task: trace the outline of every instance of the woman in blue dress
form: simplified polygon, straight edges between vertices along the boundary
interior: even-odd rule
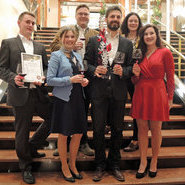
[[[64,28],[60,35],[60,42],[62,42],[62,48],[59,50],[51,53],[51,56],[48,67],[47,81],[48,85],[54,87],[53,91],[54,101],[52,116],[52,120],[51,133],[58,133],[58,149],[62,166],[61,169],[65,180],[68,181],[73,182],[77,179],[82,179],[82,175],[77,171],[76,164],[76,159],[81,138],[82,134],[86,132],[87,126],[84,102],[83,91],[82,87],[88,86],[88,80],[81,74],[79,74],[78,67],[79,65],[83,65],[82,62],[81,56],[77,53],[72,50],[77,39],[75,31],[70,27],[64,27]],[[71,139],[69,147],[69,164],[67,161],[67,137],[71,135]]]

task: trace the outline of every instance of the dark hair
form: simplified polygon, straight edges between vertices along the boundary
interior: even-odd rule
[[[140,18],[138,14],[134,12],[130,12],[129,15],[128,13],[126,17],[125,17],[121,26],[121,31],[123,35],[124,33],[126,37],[127,37],[130,31],[128,28],[128,19],[133,15],[134,15],[138,18],[139,24],[137,30],[137,36],[139,33],[139,31],[142,26],[141,18]]]
[[[33,13],[26,11],[24,12],[23,12],[19,15],[18,20],[22,21],[21,20],[23,19],[24,15],[29,15],[35,18],[35,15]]]
[[[139,42],[138,47],[139,48],[141,49],[143,58],[144,58],[147,51],[147,46],[144,41],[144,35],[146,30],[151,27],[153,28],[156,34],[157,39],[156,40],[156,45],[158,48],[162,48],[164,47],[161,42],[160,34],[157,27],[153,25],[149,24],[146,25],[140,29],[139,34],[139,38],[140,38]]]
[[[90,10],[88,6],[85,4],[81,4],[77,6],[76,11],[76,12],[81,8],[88,8],[86,9]]]
[[[120,11],[120,12],[122,16],[122,12],[119,6],[112,6],[108,8],[106,12],[105,17],[107,18],[112,11]]]

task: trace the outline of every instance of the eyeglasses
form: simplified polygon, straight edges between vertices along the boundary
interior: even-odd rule
[[[77,14],[80,16],[84,16],[82,15],[86,16],[90,16],[89,15],[88,13],[83,13],[81,12]]]

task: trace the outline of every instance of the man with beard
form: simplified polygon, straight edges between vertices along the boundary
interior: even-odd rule
[[[105,140],[104,136],[105,124],[108,113],[109,114],[111,131],[110,148],[107,161],[110,169],[113,175],[117,180],[121,181],[125,180],[123,175],[120,171],[119,165],[121,156],[120,151],[122,135],[122,123],[124,115],[125,102],[127,97],[127,90],[126,79],[130,77],[132,73],[132,43],[127,39],[120,36],[119,28],[120,28],[122,14],[121,9],[117,6],[113,6],[108,8],[106,14],[107,32],[98,36],[91,37],[87,45],[85,57],[84,57],[88,62],[88,72],[89,78],[92,84],[91,87],[92,112],[93,129],[94,133],[93,135],[95,151],[95,159],[96,169],[95,174],[93,178],[94,181],[100,181],[102,178],[106,167]]]

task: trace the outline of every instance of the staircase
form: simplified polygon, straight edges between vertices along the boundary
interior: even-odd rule
[[[178,52],[179,50],[179,40],[177,36],[178,35],[176,35],[173,33],[171,33],[170,38],[170,42],[171,46],[173,46]],[[181,60],[181,74],[180,79],[185,82],[185,61],[183,60]],[[174,56],[175,68],[175,72],[178,76],[178,55],[174,52],[172,50],[173,58]],[[181,52],[185,57],[185,40],[181,40]],[[162,31],[161,30],[161,35],[164,40],[166,39],[166,32]],[[178,34],[179,34],[185,38],[185,32],[178,32]]]
[[[116,185],[120,184],[131,185],[146,185],[150,184],[154,185],[174,185],[185,184],[185,107],[180,104],[174,104],[170,112],[170,122],[164,122],[162,132],[163,140],[161,150],[159,156],[158,169],[159,167],[157,177],[152,179],[148,177],[139,180],[134,177],[139,163],[139,151],[128,153],[121,151],[121,164],[120,162],[121,169],[125,175],[126,181],[121,183],[114,179],[108,171],[103,180],[97,183],[92,182],[92,178],[94,167],[94,162],[93,164],[94,157],[88,157],[79,152],[77,160],[77,168],[82,171],[84,179],[75,183],[85,185],[101,184],[104,185]],[[18,159],[15,150],[15,143],[14,118],[12,112],[12,108],[5,103],[1,103],[0,106],[0,176],[0,184],[23,184],[21,175],[18,164]],[[46,157],[39,159],[34,159],[33,164],[33,168],[36,178],[36,184],[42,185],[43,184],[49,185],[53,184],[57,185],[68,184],[61,176],[60,169],[60,162],[59,157],[55,157],[52,155],[56,146],[57,134],[51,134],[48,139],[49,143],[49,147],[39,149],[41,151],[46,153]],[[36,33],[35,34],[35,40],[42,43],[46,46],[48,57],[50,57],[49,45],[57,31],[59,28],[52,28],[48,29],[44,28]],[[123,133],[122,148],[128,144],[132,135],[132,119],[129,115],[129,110],[132,104],[128,103],[126,105],[126,115],[123,121]],[[42,121],[41,117],[34,116],[30,134],[32,135],[34,131]],[[89,115],[88,120],[88,133],[89,143],[93,148],[92,135],[93,137],[92,129],[91,118]],[[107,145],[109,145],[110,134],[105,134]],[[150,162],[151,156],[151,148],[148,149],[148,159]]]
[[[185,122],[184,109],[182,105],[178,104],[174,104],[171,112],[170,121],[163,123],[163,131],[162,129],[163,141],[159,157],[159,163],[158,165],[159,169],[158,176],[153,179],[147,177],[143,179],[139,180],[134,177],[139,163],[139,151],[130,153],[126,153],[121,150],[121,168],[126,177],[125,183],[120,184],[166,184],[164,185],[173,184],[185,184],[185,178],[184,174],[185,170]],[[13,183],[21,182],[21,174],[18,165],[18,159],[16,155],[14,147],[15,133],[13,124],[14,118],[12,115],[12,108],[4,104],[0,104],[0,158],[0,182]],[[57,134],[51,134],[48,139],[50,146],[39,150],[46,153],[46,157],[39,159],[34,159],[33,165],[33,169],[36,175],[37,183],[42,185],[43,179],[49,184],[53,183],[58,184],[60,183],[65,184],[64,180],[60,177],[60,162],[59,157],[53,157],[53,152],[55,148],[55,143],[57,139]],[[89,157],[85,156],[81,153],[79,153],[77,161],[78,170],[81,170],[85,178],[78,183],[82,184],[94,184],[91,179],[94,168],[94,162],[93,164],[94,157]],[[122,140],[123,148],[128,143],[132,135],[132,118],[126,114],[124,122],[123,141]],[[100,183],[101,184],[108,184],[112,185],[119,184],[108,172]],[[42,121],[41,117],[34,116],[30,135],[32,135],[34,131]],[[93,147],[92,139],[91,118],[88,118],[89,126],[88,136],[90,145]],[[150,161],[151,155],[151,148],[148,149],[148,158]],[[126,111],[128,113],[131,105],[127,102]],[[106,134],[107,146],[109,143],[110,135]]]

